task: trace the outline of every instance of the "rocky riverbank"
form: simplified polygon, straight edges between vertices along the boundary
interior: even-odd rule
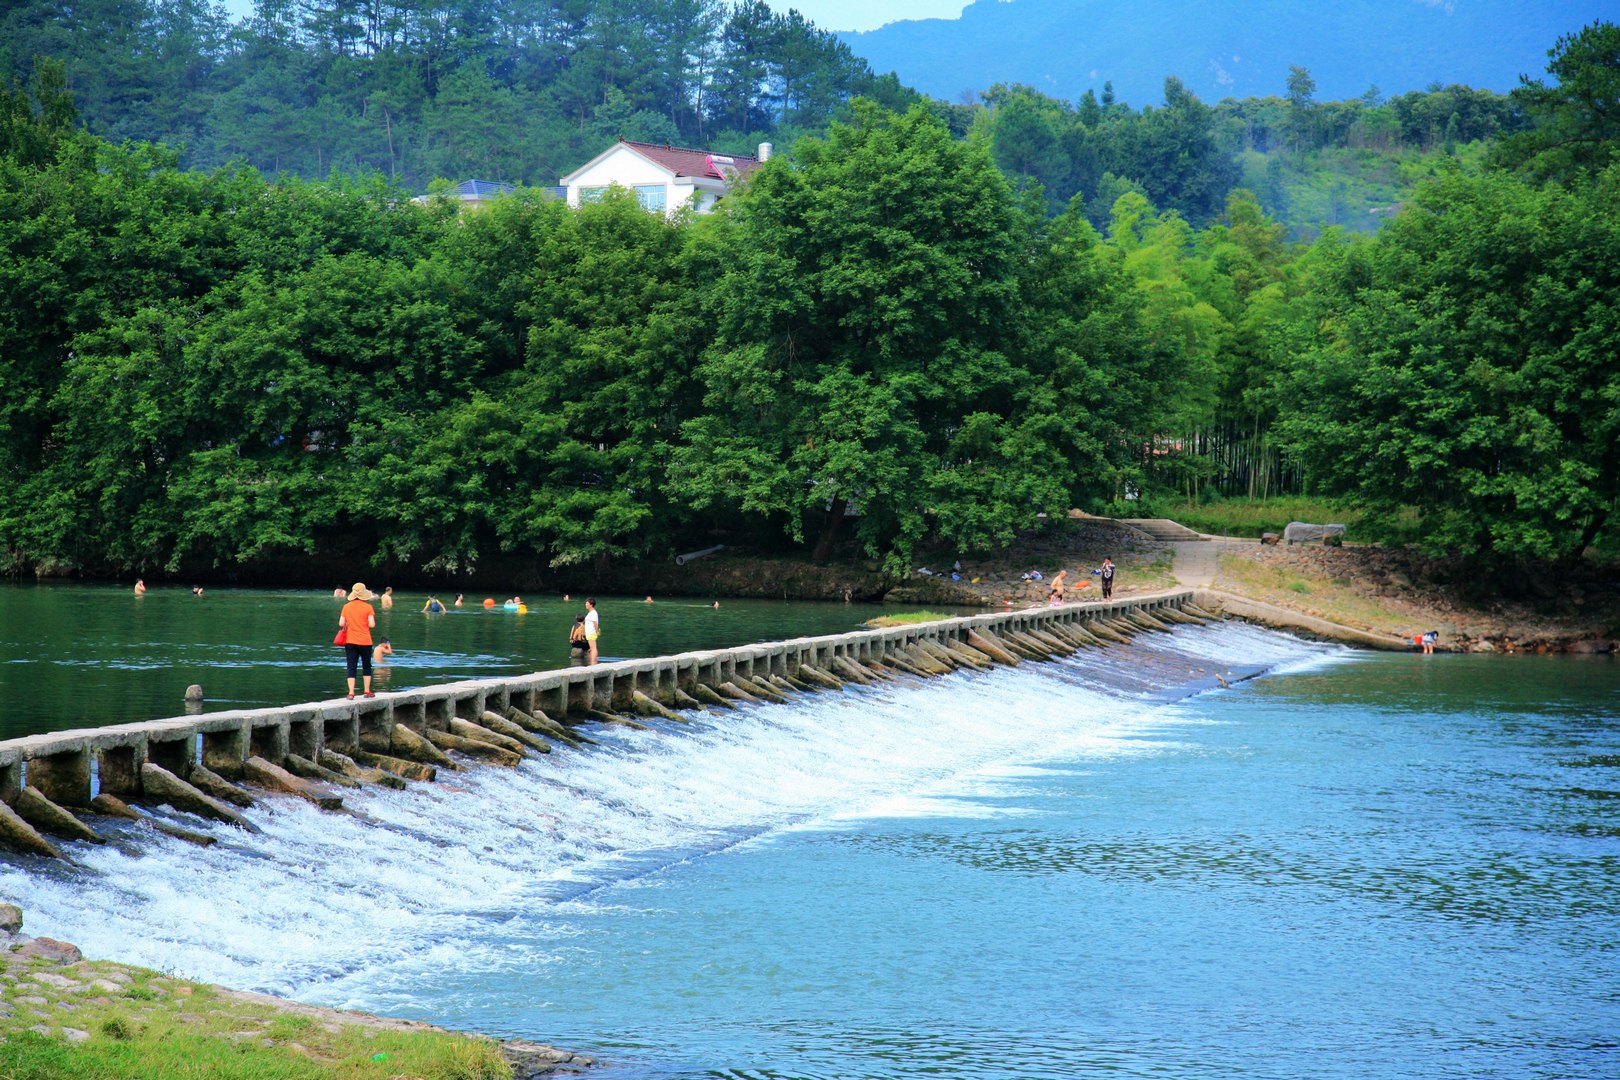
[[[207,1077],[211,1080],[255,1080],[272,1075],[280,1080],[341,1076],[349,1080],[400,1080],[407,1077],[465,1080],[528,1080],[583,1072],[596,1063],[589,1057],[533,1042],[497,1040],[447,1031],[427,1024],[313,1006],[182,979],[130,965],[85,959],[72,943],[22,934],[23,914],[15,905],[0,904],[0,1077],[51,1080],[85,1077],[117,1077],[121,1080],[166,1080],[178,1076]]]

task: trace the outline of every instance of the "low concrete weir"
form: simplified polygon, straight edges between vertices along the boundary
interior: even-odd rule
[[[510,764],[533,745],[572,734],[572,725],[601,720],[630,722],[621,713],[652,716],[690,705],[699,688],[745,703],[736,688],[753,687],[748,696],[837,688],[855,682],[1020,662],[1104,646],[1145,630],[1156,612],[1173,612],[1157,622],[1196,623],[1215,617],[1196,603],[1208,596],[1178,589],[1109,601],[1034,607],[923,623],[454,683],[357,699],[213,713],[37,735],[0,742],[0,800],[16,814],[0,815],[0,843],[24,852],[55,851],[38,831],[66,835],[52,809],[127,815],[126,803],[160,803],[243,825],[246,820],[215,796],[236,796],[236,785],[275,776],[274,792],[298,794],[330,810],[341,804],[331,779],[399,785],[403,780],[432,780],[439,769],[462,767],[439,748],[501,751],[476,757]],[[519,742],[497,728],[513,722],[533,737]]]

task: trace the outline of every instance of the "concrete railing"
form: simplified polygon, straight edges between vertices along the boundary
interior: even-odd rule
[[[252,800],[208,785],[244,780],[295,794],[320,781],[378,779],[377,769],[417,779],[432,779],[434,765],[455,767],[443,750],[479,750],[480,731],[494,724],[490,742],[512,753],[514,740],[498,733],[515,721],[526,730],[529,747],[545,746],[536,735],[566,736],[567,726],[583,720],[622,720],[621,713],[670,715],[669,710],[745,698],[777,700],[794,690],[830,689],[871,675],[938,674],[957,666],[1045,658],[1080,647],[1121,641],[1130,634],[1211,617],[1192,605],[1194,592],[1182,589],[1114,600],[1028,608],[937,621],[460,682],[354,700],[340,699],[281,707],[227,711],[31,736],[0,742],[0,840],[28,850],[43,850],[13,835],[19,818],[57,835],[75,835],[66,807],[134,816],[122,802],[164,802],[206,814],[210,805],[173,796],[172,782],[208,798],[226,816],[220,796],[242,805]],[[402,767],[408,758],[427,763],[413,772]]]

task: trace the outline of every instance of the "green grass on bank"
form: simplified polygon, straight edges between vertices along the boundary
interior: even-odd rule
[[[945,620],[956,616],[926,610],[881,616],[866,621],[863,625],[872,628],[887,628]]]
[[[136,967],[102,962],[66,968],[38,963],[12,963],[8,968],[15,981],[4,986],[3,997],[14,1012],[0,1022],[0,1077],[4,1080],[307,1080],[390,1080],[410,1076],[438,1080],[510,1080],[511,1070],[494,1040],[444,1032],[389,1029],[343,1020],[327,1020],[228,995],[211,986],[179,980]],[[39,979],[40,974],[86,980],[93,978],[129,980],[63,991]],[[77,1043],[66,1037],[70,1029],[89,1035]],[[51,1034],[36,1034],[35,1026],[46,1028]]]

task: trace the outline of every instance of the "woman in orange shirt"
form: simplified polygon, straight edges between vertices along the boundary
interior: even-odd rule
[[[376,597],[364,584],[356,582],[348,594],[349,599],[340,612],[339,627],[346,631],[345,648],[348,694],[349,699],[355,698],[355,682],[357,667],[363,671],[363,688],[365,698],[376,697],[371,688],[373,669],[373,647],[372,630],[376,624],[374,611],[368,602]]]

